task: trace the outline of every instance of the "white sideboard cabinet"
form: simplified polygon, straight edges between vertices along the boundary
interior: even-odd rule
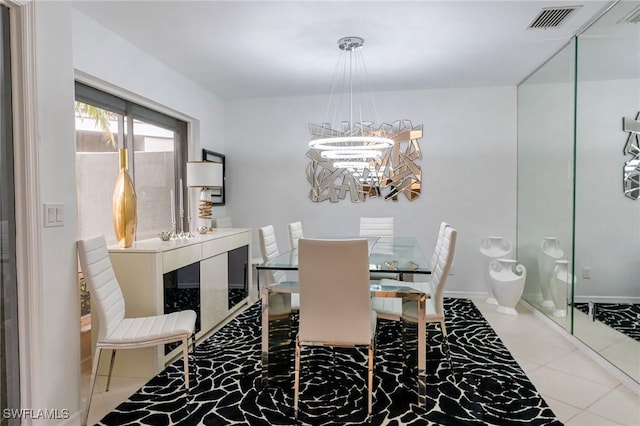
[[[211,234],[197,235],[193,238],[162,241],[158,238],[137,241],[129,248],[109,246],[109,255],[124,296],[127,317],[151,316],[183,309],[193,309],[198,315],[196,339],[201,340],[226,318],[247,304],[252,277],[250,256],[251,250],[251,229],[215,229]],[[151,378],[181,353],[180,347],[159,347],[118,351],[113,374],[119,376]],[[100,364],[100,374],[107,374],[111,351],[105,351]],[[93,330],[97,331],[97,317],[92,316]]]

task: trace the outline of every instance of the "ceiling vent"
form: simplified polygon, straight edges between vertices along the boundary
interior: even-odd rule
[[[528,27],[538,29],[557,28],[569,18],[575,11],[582,6],[569,6],[567,7],[561,7],[543,8],[539,14],[534,19]]]
[[[637,7],[625,17],[619,21],[617,22],[620,23],[632,23],[637,24],[635,23],[640,23],[640,7]]]

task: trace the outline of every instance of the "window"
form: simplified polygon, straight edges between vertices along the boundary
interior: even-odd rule
[[[168,231],[171,227],[171,193],[180,194],[179,186],[183,179],[183,161],[187,152],[187,123],[177,119],[80,83],[76,81],[76,168],[77,178],[79,239],[102,233],[109,242],[115,242],[112,220],[112,202],[113,186],[119,170],[118,153],[119,148],[127,148],[129,156],[129,172],[136,188],[138,221],[136,239],[152,238],[162,231]],[[180,218],[177,210],[174,217]],[[188,193],[184,187],[182,193]],[[183,205],[187,205],[185,198]]]

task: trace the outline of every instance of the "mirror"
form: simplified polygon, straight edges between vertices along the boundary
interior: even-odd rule
[[[573,131],[575,56],[576,40],[572,41],[518,87],[518,199],[517,258],[526,268],[528,273],[523,298],[570,332],[570,317],[566,308],[570,282],[561,283],[556,280],[552,287],[552,277],[557,261],[569,261],[572,251],[573,194],[573,166],[574,144]]]
[[[523,297],[536,308],[558,323],[636,382],[640,382],[640,252],[640,198],[637,143],[638,113],[640,109],[640,24],[640,1],[618,2],[594,23],[518,86],[518,194],[517,257],[530,272]]]
[[[640,382],[640,212],[637,155],[637,115],[640,108],[640,26],[636,23],[640,16],[640,1],[618,3],[578,37],[577,54],[576,156],[575,233],[575,273],[578,278],[574,292],[574,335],[635,380]],[[620,187],[621,171],[624,167],[624,193]]]

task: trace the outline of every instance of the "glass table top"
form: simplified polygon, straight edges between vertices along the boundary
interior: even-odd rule
[[[373,272],[387,272],[404,273],[427,274],[431,274],[431,268],[421,249],[417,240],[415,237],[363,237],[363,239],[367,239],[369,244],[369,269]],[[263,264],[257,266],[257,269],[288,270],[298,270],[298,249],[293,249],[284,253],[272,260]],[[358,238],[360,237],[320,237],[323,239],[345,239]]]

